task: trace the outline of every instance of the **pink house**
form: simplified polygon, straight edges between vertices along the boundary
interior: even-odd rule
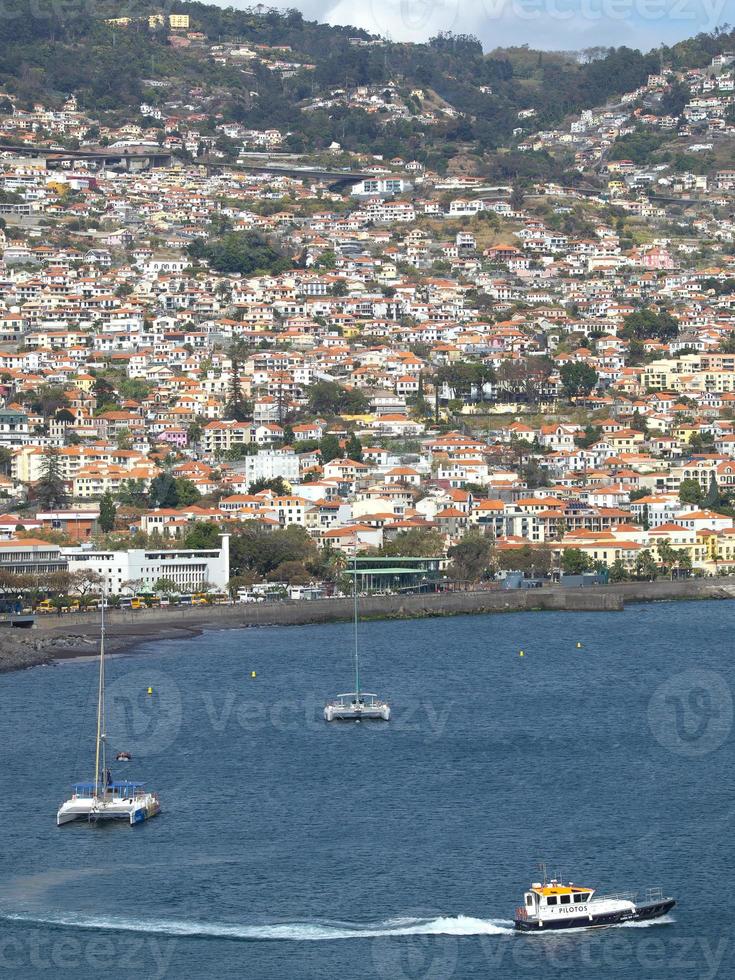
[[[674,268],[674,262],[671,256],[666,249],[658,247],[653,247],[640,256],[640,263],[644,268],[652,270],[670,270]]]
[[[156,441],[161,441],[180,448],[186,447],[188,443],[188,435],[185,429],[173,426],[161,432],[156,437]]]

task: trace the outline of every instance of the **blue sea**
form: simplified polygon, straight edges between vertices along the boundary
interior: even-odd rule
[[[391,723],[324,724],[321,713],[325,698],[351,689],[352,630],[350,624],[212,632],[190,640],[153,642],[108,661],[108,745],[133,754],[132,763],[112,765],[117,777],[144,780],[162,796],[163,814],[143,825],[55,826],[55,811],[75,780],[93,779],[97,663],[84,659],[0,677],[0,976],[189,978],[441,980],[472,978],[726,978],[735,972],[729,888],[735,875],[733,762],[734,606],[732,601],[632,605],[622,613],[530,613],[360,624],[362,684],[392,702]],[[542,861],[561,878],[607,892],[661,886],[679,905],[661,922],[531,936],[514,934],[511,918]]]

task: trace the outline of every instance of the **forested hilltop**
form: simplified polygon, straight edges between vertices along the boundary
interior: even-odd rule
[[[442,34],[424,44],[390,43],[354,28],[328,26],[306,20],[298,11],[260,13],[225,9],[200,3],[183,3],[163,8],[134,0],[123,7],[127,24],[121,25],[121,4],[101,2],[90,13],[39,0],[7,0],[0,15],[0,84],[26,108],[38,100],[53,106],[74,92],[81,108],[111,122],[140,115],[140,105],[188,98],[194,89],[207,115],[259,127],[273,126],[289,132],[288,149],[318,151],[337,141],[345,150],[411,156],[439,167],[464,147],[480,155],[506,145],[523,127],[518,115],[532,117],[534,129],[555,125],[569,113],[604,103],[609,98],[636,89],[665,62],[670,68],[700,67],[735,44],[735,32],[715,32],[646,54],[629,48],[595,49],[579,54],[532,51],[526,48],[500,49],[485,54],[479,41],[471,36]],[[392,119],[346,103],[328,104],[331,92],[362,86],[380,86],[395,84],[411,110],[406,118]],[[411,93],[418,89],[447,110],[429,124],[419,102]],[[257,55],[242,62],[229,55],[234,44],[250,45]],[[170,30],[169,13],[189,14],[186,32]]]

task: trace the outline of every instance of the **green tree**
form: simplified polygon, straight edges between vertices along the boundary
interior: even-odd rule
[[[244,397],[242,390],[241,372],[243,363],[247,355],[247,349],[241,339],[236,339],[229,347],[228,354],[231,364],[231,368],[228,398],[224,411],[224,416],[227,420],[246,421],[252,417],[252,406]]]
[[[56,415],[59,410],[68,407],[69,403],[62,386],[50,384],[42,384],[24,396],[31,409],[45,418],[49,418]]]
[[[35,486],[35,496],[40,510],[54,510],[62,508],[67,504],[68,497],[64,481],[61,472],[59,452],[56,448],[48,446],[44,451],[41,466],[41,476]]]
[[[588,448],[600,439],[602,435],[602,428],[588,423],[582,433],[577,433],[574,438],[577,446],[581,448]]]
[[[288,583],[290,585],[306,585],[310,583],[313,577],[306,567],[303,561],[289,560],[281,563],[267,575],[268,580],[276,582],[280,581]]]
[[[249,485],[248,493],[255,494],[268,489],[278,496],[288,496],[290,492],[290,488],[284,479],[281,476],[268,479],[262,478],[255,481]]]
[[[630,575],[624,563],[621,559],[616,559],[609,568],[609,581],[612,583],[630,581]]]
[[[517,183],[514,182],[509,200],[510,205],[513,211],[519,211],[523,207],[524,199],[524,193],[522,187]]]
[[[140,479],[133,480],[129,479],[123,481],[117,495],[117,500],[121,503],[140,508],[148,507],[149,499],[149,492],[146,488],[144,481]]]
[[[282,250],[259,232],[245,231],[247,232],[230,232],[222,236],[215,236],[208,239],[197,238],[188,247],[189,255],[193,258],[206,261],[213,269],[221,273],[248,276],[259,274],[268,274],[275,275],[292,268],[292,262]]]
[[[199,550],[218,548],[220,544],[221,527],[214,522],[195,521],[187,532],[184,538],[184,547]]]
[[[356,461],[361,462],[363,458],[363,449],[361,441],[353,431],[348,440],[346,446],[346,452],[347,458]]]
[[[334,434],[328,433],[322,439],[320,443],[320,454],[323,463],[327,463],[334,459],[343,456],[338,437]]]
[[[560,370],[560,376],[563,388],[570,399],[582,396],[586,398],[598,382],[598,375],[594,368],[584,362],[567,362]]]
[[[7,447],[0,447],[0,473],[7,476],[10,472],[13,456],[12,451]]]
[[[171,579],[166,577],[162,577],[157,579],[153,586],[153,591],[160,595],[173,595],[178,594],[179,588],[175,582]]]
[[[661,311],[657,312],[649,308],[645,308],[631,314],[624,318],[624,325],[619,334],[626,339],[634,339],[639,341],[654,340],[665,342],[675,339],[679,332],[679,323],[668,311]]]
[[[191,505],[198,502],[201,498],[201,493],[191,481],[182,477],[175,479],[175,490],[177,501],[174,506],[184,506]]]
[[[664,539],[657,543],[657,550],[660,563],[669,571],[677,561],[677,551],[671,545],[669,539]]]
[[[447,556],[451,560],[450,571],[452,577],[464,581],[477,582],[488,572],[493,552],[493,542],[490,537],[480,532],[469,532],[459,541],[448,549]]]
[[[367,409],[367,401],[364,395],[357,389],[346,389],[336,382],[328,381],[320,381],[310,387],[308,396],[310,412],[314,415],[325,415],[350,414],[354,415],[363,414]]]
[[[662,96],[660,104],[660,110],[662,114],[670,115],[678,117],[682,115],[684,108],[691,98],[691,90],[685,83],[675,78],[670,84]]]
[[[637,408],[632,415],[630,425],[631,429],[641,432],[645,434],[648,432],[648,423],[645,417],[644,417]]]
[[[256,522],[248,521],[233,530],[230,542],[230,563],[233,576],[240,576],[252,571],[262,578],[286,561],[298,561],[310,564],[318,560],[316,545],[305,528],[295,525],[271,531],[264,530]]]
[[[97,376],[92,386],[92,391],[95,396],[96,402],[95,408],[99,411],[106,407],[115,405],[117,396],[114,386],[105,378],[101,376]]]
[[[198,421],[194,421],[189,424],[187,428],[187,439],[189,444],[192,445],[198,443],[202,437],[203,433],[203,425]]]
[[[551,569],[552,559],[551,549],[547,546],[533,546],[525,544],[520,547],[497,550],[496,561],[498,569],[508,571],[519,571],[525,574],[540,575],[547,575]]]
[[[658,577],[658,568],[655,560],[649,549],[645,549],[640,552],[636,558],[635,567],[636,577],[640,579],[653,581]]]
[[[714,508],[720,506],[722,502],[720,491],[715,474],[712,472],[707,493],[702,500],[702,506],[706,508]]]
[[[116,507],[112,495],[109,491],[104,494],[100,500],[100,508],[98,522],[98,526],[103,533],[109,533],[114,529],[116,516]]]
[[[682,503],[697,505],[702,501],[702,489],[698,480],[687,478],[681,481],[679,489],[679,498]]]
[[[562,552],[561,561],[562,570],[565,574],[572,575],[579,575],[592,569],[592,562],[584,552],[577,548],[567,548]]]
[[[411,528],[397,534],[393,540],[385,543],[382,549],[382,554],[386,556],[417,557],[436,557],[444,554],[444,536],[435,530],[419,528]]]

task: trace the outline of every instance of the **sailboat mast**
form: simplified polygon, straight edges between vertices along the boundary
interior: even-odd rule
[[[357,580],[356,551],[356,547],[353,556],[353,591],[354,613],[354,654],[355,676],[355,690],[357,698],[359,699],[360,690],[359,675],[358,640],[358,603]]]
[[[104,654],[105,622],[104,617],[106,594],[105,584],[103,583],[101,591],[100,636],[100,651],[98,697],[96,747],[95,770],[95,797],[99,797],[100,785],[100,775],[102,771],[106,771],[106,757],[104,740],[105,690],[105,673]],[[103,777],[103,792],[104,790],[104,775]]]

